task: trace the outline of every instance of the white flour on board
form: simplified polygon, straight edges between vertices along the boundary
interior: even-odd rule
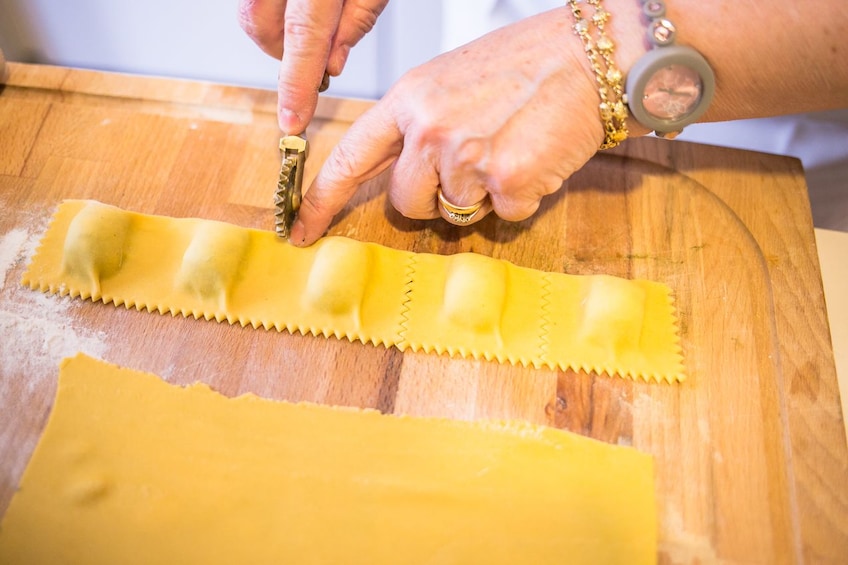
[[[20,277],[38,245],[41,233],[32,234],[22,228],[16,228],[0,236],[0,393],[13,375],[26,375],[31,381],[27,383],[30,387],[41,379],[57,374],[61,359],[84,352],[93,357],[101,358],[106,349],[105,335],[76,326],[69,312],[72,300],[67,297],[49,296],[23,287],[20,283]]]

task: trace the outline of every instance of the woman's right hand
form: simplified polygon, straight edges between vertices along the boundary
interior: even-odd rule
[[[520,221],[534,214],[543,198],[561,188],[562,182],[594,155],[605,137],[598,109],[600,101],[597,84],[580,40],[572,31],[573,19],[570,9],[563,7],[526,19],[486,35],[473,42],[438,57],[406,73],[385,96],[353,124],[332,152],[305,195],[289,241],[297,245],[309,245],[318,239],[362,183],[392,166],[387,197],[403,216],[420,220],[440,217],[439,194],[455,207],[467,207],[479,202],[482,208],[467,223],[478,220],[491,211],[507,221]],[[625,13],[617,40],[628,47],[625,62],[640,55],[643,29],[636,13]],[[646,132],[631,126],[634,136]]]

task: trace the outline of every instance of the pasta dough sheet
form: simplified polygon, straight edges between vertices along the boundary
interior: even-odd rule
[[[0,563],[11,565],[40,563],[99,564],[367,563],[376,565],[429,563],[544,564],[652,563],[656,561],[657,522],[651,457],[631,448],[609,445],[562,431],[521,423],[476,423],[383,415],[378,412],[269,401],[250,395],[229,399],[198,383],[185,388],[169,385],[153,375],[123,369],[80,355],[62,362],[56,399],[45,430],[0,527]]]
[[[62,203],[22,281],[30,288],[144,309],[280,330],[359,340],[365,343],[543,367],[590,371],[671,382],[684,379],[675,314],[669,288],[661,283],[600,275],[582,276],[541,272],[470,252],[448,256],[407,252],[340,237],[327,237],[308,248],[298,248],[278,239],[272,232],[248,229],[210,220],[174,218],[134,213],[93,201],[70,200]]]

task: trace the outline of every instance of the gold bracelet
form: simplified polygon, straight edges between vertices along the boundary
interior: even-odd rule
[[[582,10],[578,5],[578,0],[566,0],[566,4],[570,7],[575,21],[573,28],[582,41],[597,83],[600,97],[599,113],[603,123],[605,138],[599,149],[608,149],[616,146],[628,137],[628,131],[626,123],[628,112],[624,99],[623,75],[616,65],[613,58],[615,45],[606,34],[605,25],[611,14],[601,6],[601,0],[585,0],[586,4],[593,6],[594,10],[591,19],[597,29],[598,37],[594,42],[589,32],[590,28],[589,21],[583,15]]]

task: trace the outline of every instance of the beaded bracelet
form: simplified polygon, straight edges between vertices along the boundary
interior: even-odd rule
[[[591,5],[594,9],[591,19],[597,30],[598,38],[594,41],[590,35],[589,21],[585,18],[578,4],[579,0],[566,0],[566,4],[570,7],[575,21],[573,28],[582,41],[597,83],[600,97],[599,112],[603,123],[605,136],[599,149],[608,149],[616,146],[628,137],[627,125],[628,109],[624,101],[624,78],[613,59],[615,45],[606,33],[605,26],[611,15],[601,5],[601,0],[585,0],[585,3]]]

